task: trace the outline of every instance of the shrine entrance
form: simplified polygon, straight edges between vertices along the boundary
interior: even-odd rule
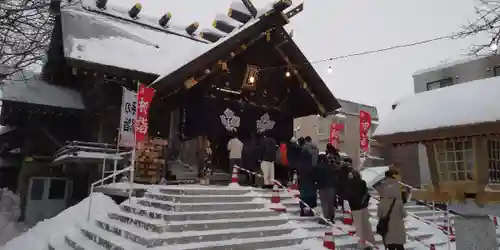
[[[190,146],[180,146],[180,148],[192,150],[195,144],[196,150],[189,154],[179,153],[183,155],[195,156],[199,177],[200,177],[207,151],[207,144],[210,144],[213,163],[229,174],[227,143],[230,138],[237,136],[243,143],[252,135],[273,137],[277,142],[289,141],[293,134],[293,118],[319,114],[323,116],[334,113],[341,106],[321,78],[307,60],[288,33],[283,27],[298,9],[284,10],[290,6],[278,4],[265,15],[261,16],[258,21],[238,30],[236,35],[230,37],[181,67],[165,74],[149,86],[156,89],[155,98],[168,102],[179,112],[171,112],[173,121],[177,118],[177,122],[171,122],[170,131],[179,136],[180,144],[189,142]],[[177,144],[172,141],[176,136],[171,136],[171,145]],[[251,15],[247,21],[253,19]]]

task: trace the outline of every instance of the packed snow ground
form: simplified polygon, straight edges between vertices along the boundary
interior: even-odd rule
[[[18,223],[17,221],[20,215],[20,200],[19,196],[6,188],[2,188],[4,189],[0,189],[0,246],[4,244],[11,239],[21,234],[26,230],[26,226],[22,223]]]
[[[87,215],[90,197],[88,197],[79,203],[65,210],[53,218],[42,221],[37,224],[22,235],[11,240],[4,245],[0,250],[46,250],[49,242],[51,238],[66,234],[69,231],[73,230],[78,224],[87,222]],[[118,207],[111,198],[100,193],[94,193],[92,196],[92,216],[106,214],[116,208]]]

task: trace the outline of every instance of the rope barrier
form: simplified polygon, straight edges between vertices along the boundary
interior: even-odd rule
[[[331,227],[337,229],[343,233],[346,233],[346,235],[349,235],[349,232],[347,232],[342,228],[334,224],[325,218],[324,216],[320,215],[313,210],[308,204],[299,198],[295,198],[300,202],[298,203],[301,203],[308,209],[312,212],[315,217],[318,217],[324,221]],[[263,175],[259,174],[260,173],[253,172],[241,167],[234,165],[236,168],[247,173],[263,178]],[[281,183],[277,180],[274,180],[274,184],[275,183],[282,188],[284,188],[287,192],[291,193],[293,191],[292,190],[288,188]],[[364,240],[365,243],[367,243],[368,247],[372,247],[376,249],[379,249],[379,247],[375,245],[371,242]]]
[[[332,223],[323,216],[317,213],[304,201],[297,197],[296,199],[312,212],[315,217],[318,217],[324,221],[330,226],[337,229],[346,234],[351,235],[342,228]],[[258,177],[263,178],[264,176],[256,172],[251,171],[241,167],[236,165],[232,166],[240,170]],[[415,237],[410,235],[405,231],[406,236],[410,239],[430,248],[434,244],[427,244],[421,241]],[[275,183],[289,193],[292,193],[292,190],[288,188],[278,181],[279,180],[274,180],[274,184]],[[413,214],[408,213],[413,217],[428,224],[439,228],[438,225],[422,219]],[[368,243],[367,245],[376,249],[380,249],[373,243],[365,240],[364,242]],[[450,242],[450,235],[444,234],[448,236],[448,242]],[[402,183],[403,185],[411,187],[411,186]],[[376,200],[373,196],[372,198]],[[371,171],[375,172],[372,169]]]

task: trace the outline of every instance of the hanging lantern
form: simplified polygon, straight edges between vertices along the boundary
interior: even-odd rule
[[[222,35],[212,32],[208,31],[204,31],[200,33],[200,37],[201,37],[206,40],[212,42],[217,42],[220,38],[224,37]]]
[[[130,17],[136,19],[134,18],[138,18],[137,17],[140,12],[142,8],[142,5],[140,3],[136,3],[129,11],[129,13],[128,11]]]
[[[160,18],[159,23],[160,26],[165,28],[168,24],[168,23],[170,20],[172,16],[171,12],[168,12],[168,13],[164,15]]]
[[[193,23],[186,27],[185,30],[189,35],[193,35],[195,31],[196,31],[199,26],[199,23],[197,22],[193,22]]]
[[[233,19],[241,23],[246,23],[253,18],[252,17],[250,14],[239,11],[235,9],[230,8],[228,11],[228,16]]]
[[[231,25],[228,23],[224,21],[220,20],[214,20],[212,24],[213,27],[225,33],[231,33],[236,27]]]
[[[106,8],[107,0],[96,0],[96,6],[100,9],[104,9]]]

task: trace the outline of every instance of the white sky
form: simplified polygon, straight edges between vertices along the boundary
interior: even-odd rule
[[[293,19],[290,25],[294,30],[294,38],[309,59],[315,60],[374,49],[447,35],[460,30],[460,26],[475,18],[474,8],[475,0],[329,0],[305,0],[305,10]],[[413,84],[412,73],[420,69],[438,65],[444,61],[451,61],[461,58],[478,37],[461,40],[445,40],[423,45],[370,55],[340,60],[329,63],[316,64],[315,67],[328,85],[336,97],[377,106],[382,119],[389,113],[391,104],[396,100],[413,93]],[[225,14],[232,0],[184,0],[180,1],[154,0],[139,0],[142,4],[144,14],[158,17],[169,11],[173,13],[172,22],[181,24],[199,21],[202,27],[208,27],[217,13]],[[109,0],[108,3],[132,6],[137,0]],[[261,8],[272,0],[254,0],[254,4]],[[326,73],[329,66],[333,68],[333,74]]]

